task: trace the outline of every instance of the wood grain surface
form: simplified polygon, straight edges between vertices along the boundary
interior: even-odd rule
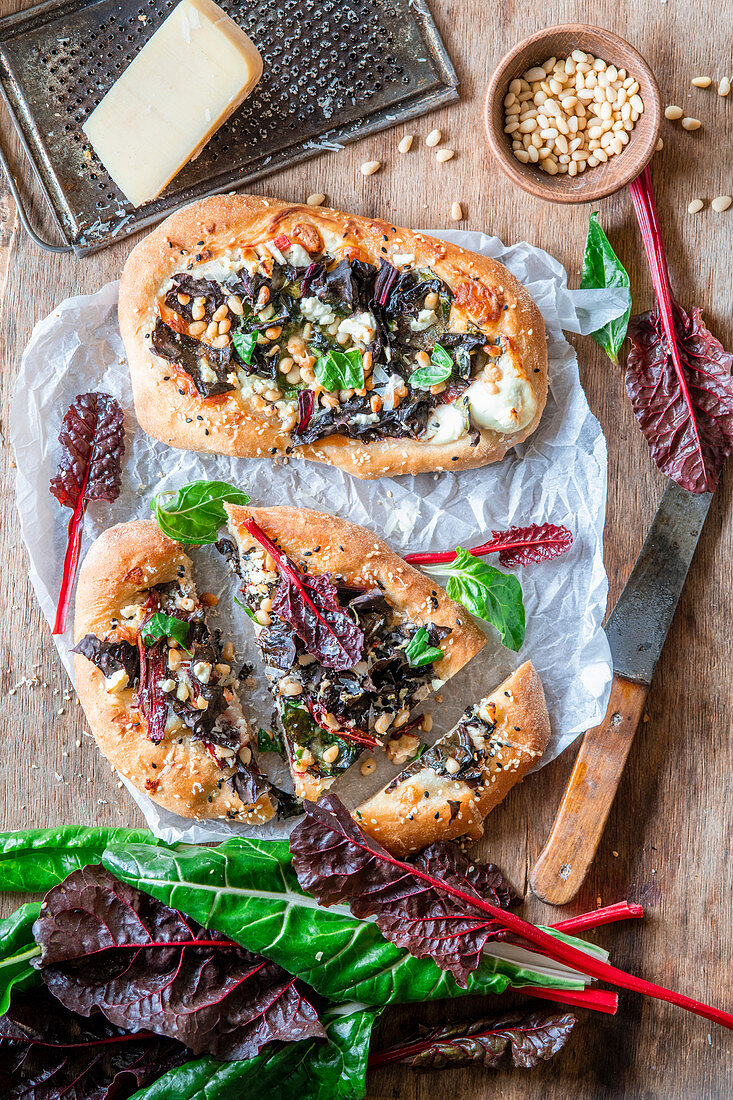
[[[545,24],[591,20],[627,37],[655,68],[665,103],[675,102],[704,123],[695,134],[665,122],[664,149],[652,162],[674,289],[684,306],[701,305],[712,329],[729,347],[733,342],[730,246],[733,211],[718,215],[708,207],[713,196],[732,192],[730,150],[732,100],[690,86],[693,75],[730,76],[731,62],[723,4],[655,0],[598,0],[592,5],[563,0],[539,6],[482,0],[430,0],[461,81],[461,102],[409,127],[418,137],[409,155],[397,153],[404,126],[272,177],[254,189],[293,201],[323,191],[333,205],[424,229],[450,227],[450,203],[459,199],[466,217],[461,226],[543,246],[563,262],[576,286],[589,210],[581,206],[558,210],[512,188],[488,157],[481,120],[483,92],[493,66],[514,42]],[[565,911],[551,910],[530,897],[523,911],[532,919],[545,922],[628,897],[646,906],[645,922],[610,926],[596,933],[617,965],[724,1008],[733,1008],[731,949],[733,910],[730,871],[733,801],[730,797],[733,635],[733,538],[729,518],[732,478],[729,470],[717,492],[657,673],[596,861],[578,898]],[[20,231],[8,200],[0,197],[0,259],[2,375],[2,475],[0,685],[2,696],[2,828],[78,823],[141,824],[140,816],[91,741],[31,589],[15,511],[13,458],[5,433],[18,359],[34,324],[65,296],[91,292],[118,275],[131,242],[84,260],[41,253]],[[731,1034],[675,1009],[623,993],[616,1018],[583,1013],[566,1051],[551,1064],[533,1071],[449,1071],[424,1078],[403,1067],[379,1070],[369,1080],[370,1098],[392,1098],[543,1100],[630,1098],[677,1100],[720,1100],[733,1094]],[[608,437],[610,466],[605,555],[613,601],[630,571],[662,491],[663,480],[652,464],[627,400],[622,377],[590,339],[576,342],[583,384]],[[576,753],[573,749],[516,789],[489,821],[480,854],[500,864],[520,891],[548,833]],[[630,272],[636,309],[647,309],[652,303],[651,285],[629,197],[622,193],[599,204],[601,220]],[[381,1026],[382,1041],[394,1041],[417,1023],[466,1018],[487,1006],[476,999],[387,1011]],[[438,125],[457,156],[440,165],[422,138]],[[20,151],[2,111],[2,141],[16,163]],[[366,179],[357,170],[362,160],[383,160],[381,172]],[[35,220],[51,234],[50,218],[34,195]],[[706,211],[690,217],[686,205],[697,196],[706,200]],[[18,10],[13,0],[0,0],[0,11]],[[5,913],[14,899],[2,898]]]

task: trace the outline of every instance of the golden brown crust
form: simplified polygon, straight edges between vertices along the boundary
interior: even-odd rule
[[[308,571],[314,573],[332,572],[341,575],[347,582],[368,587],[381,586],[390,605],[417,624],[432,623],[450,628],[451,632],[440,644],[446,656],[434,666],[436,677],[444,681],[457,673],[485,645],[486,639],[463,606],[449,599],[445,592],[427,576],[405,562],[380,538],[365,528],[325,513],[285,506],[265,508],[252,508],[226,504],[230,528],[236,536],[240,546],[245,549],[258,545],[243,525],[244,520],[251,518],[297,563],[307,563]],[[306,559],[301,555],[307,550],[311,552]]]
[[[155,744],[147,737],[147,724],[132,704],[132,689],[108,694],[102,673],[82,655],[74,655],[76,690],[98,745],[112,766],[160,805],[180,815],[200,819],[235,816],[235,820],[258,823],[271,819],[274,811],[268,795],[261,797],[252,813],[222,778],[230,775],[230,769],[220,769],[201,743],[177,732]],[[162,534],[154,522],[136,521],[113,527],[102,534],[90,549],[79,572],[75,614],[75,642],[90,633],[105,639],[111,629],[111,623],[142,589],[177,579],[179,566],[190,569],[190,562],[182,547]]]
[[[485,429],[474,447],[469,437],[439,446],[406,439],[362,443],[339,435],[297,448],[302,457],[335,465],[361,478],[479,467],[501,459],[508,450],[524,440],[537,428],[547,396],[547,358],[544,325],[540,312],[524,287],[499,262],[411,230],[333,210],[292,204],[247,194],[206,197],[174,213],[134,248],[125,265],[120,290],[119,321],[131,371],[136,410],[140,424],[148,434],[172,446],[195,451],[240,456],[273,456],[285,454],[292,445],[278,418],[256,413],[239,392],[205,399],[181,385],[169,363],[151,354],[144,338],[154,324],[155,306],[163,284],[175,273],[222,256],[236,246],[253,245],[284,233],[308,247],[320,249],[322,233],[338,236],[339,246],[354,257],[374,263],[401,253],[415,255],[415,262],[429,265],[455,292],[451,326],[459,328],[469,318],[491,337],[503,333],[522,362],[537,401],[536,415],[524,429],[508,435]]]
[[[464,836],[476,841],[483,834],[483,820],[541,756],[549,742],[550,724],[540,677],[529,661],[522,665],[479,705],[489,705],[498,724],[492,737],[509,744],[495,748],[493,757],[484,763],[485,784],[481,790],[473,790],[465,781],[454,780],[425,766],[415,774],[404,773],[358,807],[355,814],[361,827],[381,843],[395,856],[402,857],[434,842]],[[451,736],[449,732],[437,745]]]

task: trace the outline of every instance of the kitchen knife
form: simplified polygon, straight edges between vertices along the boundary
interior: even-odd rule
[[[547,842],[531,873],[530,884],[535,895],[546,903],[559,906],[568,903],[580,889],[599,844],[649,689],[710,505],[712,494],[692,494],[669,482],[639,556],[605,627],[611,651],[614,674],[609,704],[603,723],[585,733],[575,765]]]

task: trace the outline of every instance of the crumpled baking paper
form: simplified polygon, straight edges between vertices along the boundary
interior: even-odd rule
[[[46,619],[52,625],[62,570],[69,510],[61,508],[48,490],[60,453],[57,436],[63,414],[77,393],[100,389],[115,395],[125,410],[126,440],[121,496],[113,504],[91,503],[85,518],[82,555],[101,532],[114,523],[150,517],[149,502],[155,491],[206,477],[232,482],[247,490],[255,504],[292,504],[331,512],[381,533],[398,552],[445,549],[482,543],[492,530],[547,521],[568,526],[575,536],[571,551],[554,561],[519,569],[527,613],[527,639],[518,655],[503,648],[490,626],[488,643],[480,655],[426,704],[435,721],[431,741],[451,727],[467,705],[491,691],[520,661],[531,659],[542,677],[552,722],[552,739],[541,764],[549,762],[605,714],[611,682],[610,651],[601,625],[608,596],[602,556],[607,464],[605,439],[580,386],[576,356],[561,330],[587,334],[622,313],[629,303],[627,291],[568,291],[565,269],[545,252],[523,242],[507,248],[497,238],[455,230],[434,235],[502,261],[529,290],[542,312],[547,326],[550,390],[546,409],[537,432],[499,463],[478,470],[363,481],[328,466],[297,460],[234,459],[180,452],[149,439],[136,424],[128,371],[116,316],[118,284],[110,283],[95,294],[67,299],[35,327],[22,359],[10,421],[10,432],[17,463],[17,501],[31,580]],[[192,551],[199,591],[211,591],[223,597],[211,616],[244,659],[262,669],[247,622],[230,598],[235,589],[225,564],[212,547]],[[223,822],[193,823],[162,809],[127,784],[153,832],[169,841],[211,841],[239,832],[274,837],[288,832],[290,822],[255,828]],[[350,804],[377,789],[396,769],[379,753],[378,769],[365,781],[356,766],[337,782],[336,789]],[[245,708],[257,724],[269,727],[272,710],[261,673],[245,699]],[[63,663],[72,678],[72,627],[54,640]],[[283,779],[283,766],[272,769]]]

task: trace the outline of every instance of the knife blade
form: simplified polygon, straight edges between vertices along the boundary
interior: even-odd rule
[[[603,722],[586,733],[548,839],[530,875],[530,885],[536,896],[551,905],[564,905],[573,898],[582,885],[601,838],[636,729],[640,721],[655,668],[662,651],[708,513],[713,494],[692,494],[670,482],[667,486],[633,570],[606,623],[614,673],[609,704]]]

